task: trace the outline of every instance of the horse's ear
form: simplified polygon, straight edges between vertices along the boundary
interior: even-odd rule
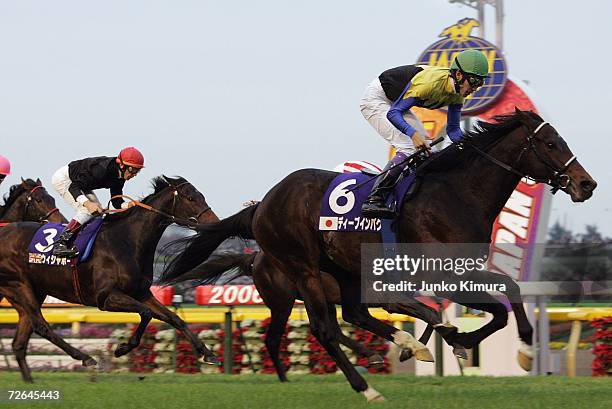
[[[36,184],[42,186],[42,182],[39,177],[38,179],[37,177]]]
[[[21,178],[21,182],[23,183],[20,183],[24,186],[26,186],[26,181],[22,176]]]
[[[520,114],[524,111],[521,111],[516,105],[515,108],[515,112],[516,114]]]
[[[173,184],[171,180],[171,179],[166,176],[162,174],[162,178],[169,186],[173,186]]]

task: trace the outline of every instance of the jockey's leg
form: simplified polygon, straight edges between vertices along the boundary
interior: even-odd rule
[[[52,180],[52,184],[54,188],[66,202],[76,210],[76,214],[67,226],[63,233],[59,236],[58,243],[54,246],[53,254],[58,257],[74,258],[78,256],[78,250],[72,246],[70,242],[78,229],[92,218],[91,214],[81,203],[77,202],[69,191],[70,186],[72,182],[69,177],[68,172],[68,166],[64,166],[54,173]],[[98,202],[97,198],[93,193],[89,192],[86,196],[88,200]]]
[[[411,138],[401,132],[386,118],[392,103],[387,97],[378,78],[377,78],[368,85],[360,102],[361,113],[368,122],[376,131],[381,136],[394,147],[397,152],[406,155],[400,158],[397,154],[386,166],[385,171],[393,165],[400,162],[404,158],[415,152]],[[371,193],[362,206],[362,213],[368,217],[395,218],[394,212],[387,208],[386,203],[389,193],[393,190],[401,171],[398,167],[380,175],[377,179]],[[403,114],[405,121],[424,136],[429,135],[420,121],[412,112],[408,111]]]
[[[368,197],[362,206],[362,212],[365,217],[378,217],[387,219],[391,219],[395,217],[394,211],[388,207],[386,202],[396,183],[404,167],[405,166],[397,166],[406,158],[405,154],[398,152],[390,162],[385,167],[381,173],[377,178],[371,191]]]

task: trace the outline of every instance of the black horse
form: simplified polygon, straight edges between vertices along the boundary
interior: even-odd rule
[[[536,113],[517,111],[512,114],[496,117],[492,123],[480,122],[476,130],[468,133],[463,144],[452,146],[430,159],[423,171],[423,183],[418,195],[402,202],[397,224],[398,240],[405,243],[489,243],[494,222],[522,177],[527,176],[566,192],[576,203],[590,198],[597,184],[578,162],[565,142],[551,125],[547,124]],[[360,302],[360,244],[380,242],[380,236],[372,233],[319,232],[317,227],[321,200],[329,184],[337,173],[306,168],[292,173],[270,190],[259,204],[248,208],[220,222],[204,228],[190,240],[190,245],[165,271],[160,282],[171,282],[207,259],[223,239],[235,235],[256,239],[262,249],[277,267],[292,278],[304,300],[313,333],[343,371],[354,390],[364,393],[368,400],[380,399],[381,395],[367,384],[352,366],[339,347],[337,332],[331,323],[320,271],[332,273],[340,281],[343,308],[359,312],[359,325],[378,334],[387,333],[386,338],[412,349],[420,347],[412,337],[374,319]],[[493,314],[493,320],[480,329],[464,336],[459,343],[467,347],[478,344],[483,339],[506,325],[508,314],[504,305],[486,292],[474,294],[482,303],[469,303],[454,294],[444,293],[445,297]],[[525,346],[523,352],[529,354],[533,330],[526,316],[518,286],[509,277],[482,271],[482,281],[494,279],[506,283],[506,294],[515,313],[520,337]]]
[[[153,317],[165,322],[182,332],[191,343],[195,351],[209,363],[217,363],[213,353],[191,332],[180,318],[157,301],[149,290],[153,279],[153,266],[156,246],[165,229],[173,222],[189,225],[194,222],[214,222],[219,220],[207,203],[203,195],[183,178],[174,179],[159,177],[153,180],[154,192],[141,201],[142,206],[138,206],[119,214],[107,216],[99,232],[93,252],[90,258],[75,269],[69,266],[48,266],[28,264],[28,245],[40,224],[36,223],[12,223],[0,230],[0,296],[7,298],[18,312],[19,320],[13,344],[13,349],[25,382],[32,382],[30,370],[25,359],[28,341],[33,331],[50,341],[75,359],[83,361],[84,366],[96,365],[96,361],[90,356],[71,346],[53,332],[41,313],[40,306],[47,294],[69,302],[97,307],[105,311],[135,312],[141,315],[141,323],[128,342],[118,346],[114,356],[124,355],[137,346],[146,327]]]
[[[251,276],[262,299],[271,312],[271,320],[266,332],[265,344],[281,382],[288,381],[285,367],[280,358],[280,347],[287,323],[296,299],[302,299],[294,282],[280,270],[261,251],[248,254],[224,254],[212,257],[189,273],[180,276],[181,281],[193,280],[190,285],[203,285],[214,284],[227,272],[233,272],[227,279],[228,282],[240,276]],[[367,304],[371,307],[380,307],[391,313],[406,315],[421,319],[438,332],[453,349],[454,354],[463,359],[467,359],[467,353],[462,346],[453,341],[458,329],[449,323],[442,323],[437,312],[432,308],[415,300],[409,303]],[[321,278],[327,301],[330,305],[329,312],[332,326],[337,322],[335,305],[342,303],[340,285],[331,274],[321,271]],[[354,351],[357,355],[367,357],[370,366],[382,365],[384,361],[380,355],[366,348],[358,342],[343,334],[339,327],[337,327],[339,342]],[[411,350],[403,350],[400,355],[400,361],[405,361],[413,355]],[[427,330],[418,340],[424,344],[428,342],[431,332]],[[344,316],[350,318],[350,312],[344,312]]]
[[[32,221],[41,222],[45,220],[53,222],[65,222],[67,221],[56,206],[54,198],[50,195],[42,185],[40,179],[35,180],[29,179],[22,179],[22,183],[11,186],[2,206],[0,206],[0,222]]]

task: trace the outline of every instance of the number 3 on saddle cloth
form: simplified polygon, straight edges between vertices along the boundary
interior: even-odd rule
[[[52,254],[54,244],[66,227],[60,223],[46,223],[37,230],[28,248],[28,262],[31,264],[41,264],[53,266],[71,266],[71,259],[57,257]],[[93,219],[79,230],[74,243],[79,252],[79,256],[75,263],[78,264],[87,261],[91,253],[95,240],[104,220],[101,216]]]
[[[319,221],[319,231],[357,232],[381,232],[383,243],[395,243],[396,239],[392,226],[393,220],[382,220],[378,218],[363,217],[361,213],[361,205],[367,198],[374,184],[375,178],[372,174],[365,174],[360,172],[343,173],[334,178],[328,187],[321,204],[321,211]],[[398,211],[404,196],[409,192],[413,194],[419,183],[414,183],[417,178],[415,173],[407,169],[388,198],[387,205]]]

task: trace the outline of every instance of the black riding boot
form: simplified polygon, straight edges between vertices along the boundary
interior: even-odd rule
[[[63,233],[60,236],[57,243],[54,247],[52,254],[57,257],[64,258],[76,258],[79,254],[79,253],[75,246],[71,244],[71,240],[76,232],[80,226],[80,223],[73,219],[67,226]]]
[[[395,216],[395,212],[386,205],[387,200],[397,181],[402,171],[403,166],[397,166],[390,170],[387,170],[399,162],[396,157],[387,164],[381,174],[376,180],[371,192],[368,197],[364,202],[362,206],[362,214],[366,217],[388,219],[393,219]]]

